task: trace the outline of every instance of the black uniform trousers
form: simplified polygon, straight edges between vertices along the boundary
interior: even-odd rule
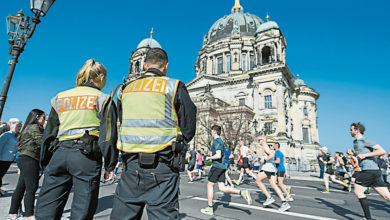
[[[110,220],[120,220],[141,219],[145,205],[149,220],[160,219],[179,219],[179,202],[178,198],[179,192],[179,173],[173,172],[169,166],[165,163],[159,162],[156,168],[152,169],[144,169],[139,167],[138,159],[129,160],[125,161],[125,170],[122,174],[116,190]]]
[[[71,141],[60,142],[60,146],[54,153],[49,163],[44,171],[44,180],[37,201],[35,218],[39,220],[60,220],[69,195],[73,185],[74,198],[71,207],[71,214],[70,219],[78,220],[85,219],[92,219],[97,208],[100,180],[102,162],[89,159],[79,151],[77,145]]]

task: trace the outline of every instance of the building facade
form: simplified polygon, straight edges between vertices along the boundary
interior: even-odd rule
[[[260,150],[256,137],[262,134],[266,135],[270,145],[276,142],[280,143],[282,151],[289,160],[290,164],[302,165],[307,164],[304,168],[309,169],[317,165],[316,156],[320,147],[317,122],[317,101],[319,94],[313,89],[307,86],[303,80],[295,77],[290,71],[286,62],[286,53],[287,43],[277,23],[266,18],[266,22],[254,15],[246,13],[238,0],[236,0],[230,14],[223,17],[215,22],[204,37],[202,48],[199,52],[195,67],[196,77],[187,84],[187,88],[192,99],[198,108],[197,123],[197,129],[193,144],[197,147],[209,147],[212,141],[210,128],[214,124],[219,124],[223,127],[222,136],[227,146],[232,150],[238,150],[239,140],[244,140],[254,150]],[[160,44],[154,39],[152,30],[149,38],[142,40],[130,57],[130,65],[128,79],[136,78],[144,73],[143,64],[147,49],[156,47],[161,48]]]
[[[207,144],[207,126],[213,123],[221,124],[224,131],[233,133],[233,135],[224,134],[225,139],[229,139],[233,149],[238,143],[237,139],[244,139],[255,150],[259,147],[255,137],[261,133],[266,134],[270,143],[279,142],[284,153],[293,163],[302,163],[311,164],[316,163],[316,154],[320,147],[317,122],[317,101],[319,94],[290,72],[286,62],[286,52],[287,44],[281,30],[276,22],[268,20],[264,23],[258,16],[246,13],[238,0],[236,0],[231,12],[214,23],[205,37],[196,62],[196,77],[187,84],[188,91],[198,108],[198,123],[195,144]]]

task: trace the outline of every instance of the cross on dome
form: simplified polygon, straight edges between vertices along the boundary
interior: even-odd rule
[[[240,1],[239,0],[235,0],[235,4],[232,9],[232,13],[239,12],[243,12],[243,8],[240,4]]]

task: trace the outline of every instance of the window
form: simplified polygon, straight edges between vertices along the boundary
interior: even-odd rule
[[[241,106],[245,105],[245,98],[240,98],[239,101],[239,105]]]
[[[243,72],[246,72],[247,70],[247,62],[246,58],[247,58],[246,54],[242,54],[242,68]]]
[[[302,128],[303,138],[303,143],[309,143],[309,137],[308,128]]]
[[[223,57],[218,57],[217,60],[217,74],[219,74],[223,73]]]
[[[304,115],[307,116],[308,115],[308,111],[306,107],[304,107],[303,110]]]
[[[265,108],[268,109],[272,108],[272,96],[270,95],[268,95],[264,97],[265,101]]]
[[[230,72],[230,66],[231,68],[230,60],[231,62],[230,58],[231,59],[230,55],[226,55],[226,71],[227,73]]]
[[[270,63],[271,53],[271,48],[267,46],[265,46],[262,50],[262,64],[265,64]]]
[[[272,122],[265,122],[264,125],[264,130],[266,134],[271,134],[272,132]]]
[[[236,52],[234,55],[234,61],[235,63],[238,62],[238,54]]]
[[[254,54],[250,54],[250,70],[253,70],[254,69],[254,65],[255,59]]]

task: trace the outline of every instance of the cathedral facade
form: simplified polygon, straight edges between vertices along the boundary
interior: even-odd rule
[[[258,144],[255,137],[265,133],[270,143],[279,142],[284,153],[290,160],[297,162],[304,161],[308,164],[316,163],[316,154],[320,147],[317,122],[317,101],[319,94],[290,72],[286,62],[286,52],[287,44],[281,30],[276,22],[270,21],[268,15],[266,23],[255,15],[246,13],[238,0],[237,0],[230,13],[215,22],[205,36],[196,64],[196,77],[187,84],[188,91],[198,107],[198,119],[197,136],[194,142],[202,143],[201,136],[207,134],[207,126],[213,123],[217,123],[223,126],[225,139],[231,144],[237,146],[237,139],[243,139],[256,151]]]
[[[320,147],[317,122],[317,101],[319,94],[313,89],[307,86],[304,81],[293,75],[288,68],[286,60],[286,53],[287,43],[277,23],[266,18],[266,22],[254,15],[245,12],[239,1],[236,0],[230,14],[226,15],[215,22],[204,37],[202,48],[199,52],[195,67],[196,77],[186,84],[191,97],[198,108],[197,123],[197,129],[193,144],[197,147],[208,147],[212,141],[210,129],[213,124],[220,124],[223,130],[222,137],[229,148],[237,151],[239,141],[243,140],[254,150],[258,150],[257,136],[265,134],[270,145],[276,142],[280,142],[281,150],[291,163],[316,165],[316,155]],[[142,41],[130,58],[129,79],[142,74],[143,58],[148,48],[155,47],[162,47],[152,37],[151,31],[151,37]]]

